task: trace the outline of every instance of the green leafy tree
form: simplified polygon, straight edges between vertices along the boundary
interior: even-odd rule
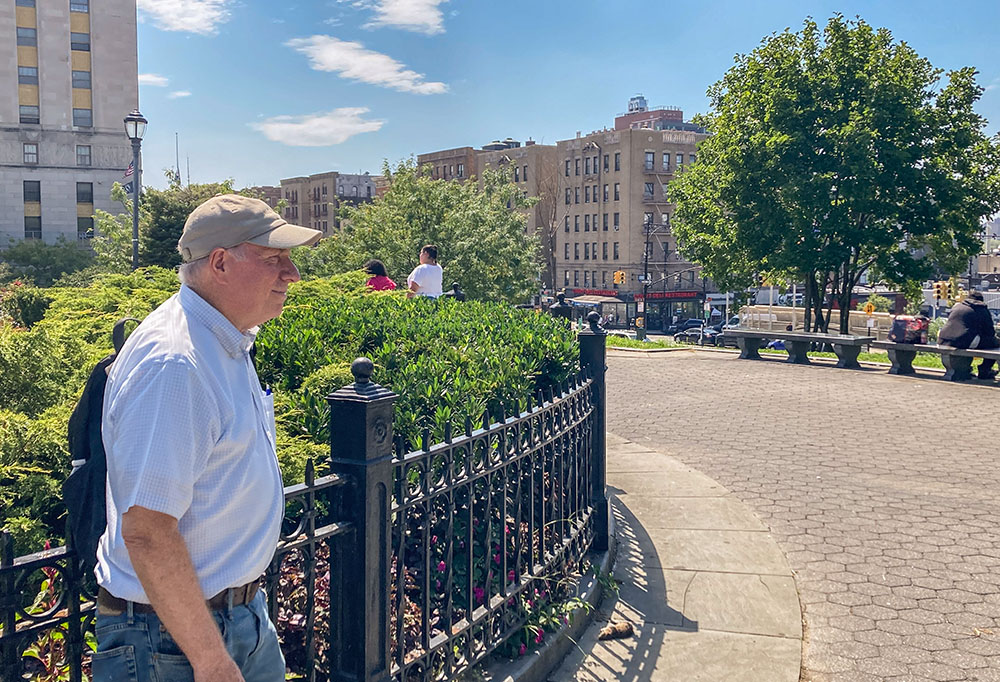
[[[10,279],[27,279],[42,287],[49,286],[54,280],[62,275],[79,271],[92,263],[94,259],[92,252],[76,243],[61,238],[54,244],[47,244],[39,240],[25,240],[11,244],[9,248],[2,254],[9,267],[5,276]]]
[[[127,194],[120,183],[116,182],[112,185],[111,199],[123,205],[124,213],[113,214],[99,209],[95,211],[95,234],[91,242],[99,268],[104,272],[115,273],[125,273],[130,270],[132,257],[132,231],[133,227],[131,195]],[[139,237],[141,245],[144,234],[148,233],[151,217],[140,199],[139,214]]]
[[[894,309],[894,302],[888,298],[877,294],[873,294],[866,299],[866,301],[859,301],[856,307],[857,310],[864,310],[867,304],[870,303],[874,306],[874,312],[892,313]]]
[[[372,257],[382,260],[391,276],[400,283],[417,263],[419,249],[426,244],[436,244],[446,287],[457,281],[470,298],[513,302],[522,301],[538,289],[538,237],[526,233],[524,212],[519,210],[533,206],[535,199],[525,198],[503,170],[486,171],[482,189],[472,182],[460,183],[432,179],[411,161],[402,161],[394,169],[385,164],[384,171],[390,182],[389,191],[375,202],[345,207],[342,214],[342,232],[323,240],[315,249],[300,249],[293,255],[304,277],[326,276],[359,268]]]
[[[678,204],[672,225],[685,253],[723,287],[749,286],[757,275],[784,277],[805,283],[807,324],[826,330],[834,299],[842,310],[849,309],[852,290],[864,272],[907,291],[937,268],[953,272],[979,248],[978,233],[981,219],[1000,210],[1000,138],[984,136],[985,120],[972,109],[982,92],[971,66],[948,73],[942,86],[941,72],[904,42],[894,42],[891,32],[835,15],[823,29],[808,19],[801,31],[769,35],[750,55],[737,55],[735,65],[708,91],[712,110],[701,120],[712,135],[700,145],[698,160],[670,185],[671,198]],[[841,331],[847,333],[847,315],[841,317]],[[827,290],[830,294],[825,314],[822,306]]]

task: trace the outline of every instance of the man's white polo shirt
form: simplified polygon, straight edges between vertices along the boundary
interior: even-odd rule
[[[97,582],[115,596],[137,602],[150,603],[132,567],[121,533],[121,515],[135,505],[176,517],[205,597],[259,578],[272,559],[284,513],[283,487],[276,456],[273,399],[263,393],[248,353],[257,329],[242,334],[217,310],[185,285],[181,290],[156,309],[132,333],[111,368],[105,393],[102,434],[108,460],[107,499],[108,526],[98,546]]]

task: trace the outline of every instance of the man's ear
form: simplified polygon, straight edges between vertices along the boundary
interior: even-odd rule
[[[211,274],[212,279],[216,279],[224,277],[231,265],[231,260],[225,249],[221,248],[216,248],[207,256],[208,262],[208,269]]]

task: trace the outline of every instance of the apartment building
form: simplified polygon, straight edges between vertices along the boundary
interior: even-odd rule
[[[120,179],[133,156],[123,126],[123,118],[138,105],[135,0],[8,0],[0,4],[0,116],[0,249],[12,240],[39,239],[51,244],[61,238],[84,241],[93,235],[93,217],[95,208],[115,212],[110,199],[111,184]]]
[[[375,200],[378,177],[368,173],[356,174],[347,174],[334,171],[280,180],[280,190],[287,203],[284,209],[283,217],[290,222],[322,231],[325,236],[340,228],[340,219],[337,209],[345,204],[355,204]]]
[[[555,235],[556,282],[571,295],[590,295],[623,302],[619,317],[623,320],[644,313],[648,329],[660,329],[674,317],[699,316],[708,286],[695,266],[681,257],[669,225],[674,206],[667,199],[667,185],[685,166],[695,161],[697,143],[707,135],[701,130],[659,129],[627,126],[618,130],[604,130],[556,143],[559,185],[557,208],[561,227]],[[648,245],[649,301],[643,301],[643,275],[647,270]],[[624,284],[614,284],[614,271],[625,272]]]
[[[535,231],[541,243],[543,262],[547,263],[542,274],[543,288],[552,289],[555,285],[555,261],[552,257],[552,241],[556,236],[559,180],[556,173],[556,145],[540,145],[529,139],[523,146],[509,139],[487,145],[476,156],[476,176],[481,180],[485,169],[508,168],[510,178],[521,190],[524,197],[539,197],[539,201],[528,213],[525,229]],[[496,149],[495,145],[505,145]]]
[[[475,172],[477,151],[472,147],[462,147],[417,155],[417,167],[428,167],[433,179],[456,180],[463,182]]]

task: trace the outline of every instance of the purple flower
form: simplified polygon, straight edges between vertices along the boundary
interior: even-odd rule
[[[538,644],[542,643],[543,639],[543,631],[539,630],[535,638],[535,643]]]
[[[515,578],[515,571],[512,569],[508,571],[508,573],[507,578],[508,582],[514,582]]]
[[[501,560],[501,555],[499,552],[494,555],[493,559],[496,564],[500,564]]]
[[[523,656],[525,654],[526,650],[526,644],[522,643],[519,648],[518,650],[518,654],[519,656]]]
[[[438,539],[437,535],[433,535],[430,539],[430,544],[432,545],[436,544]]]
[[[444,561],[440,561],[436,569],[440,572],[444,572],[446,569],[446,564]]]
[[[475,599],[477,604],[482,604],[484,601],[485,592],[483,588],[479,587],[475,587],[473,591]]]

